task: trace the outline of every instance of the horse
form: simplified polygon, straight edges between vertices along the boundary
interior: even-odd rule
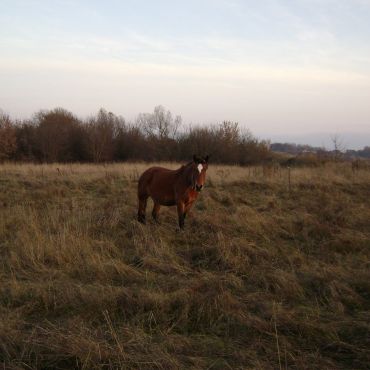
[[[176,170],[171,170],[161,167],[152,167],[143,172],[138,181],[138,221],[144,224],[146,223],[146,209],[148,197],[151,197],[154,203],[152,214],[154,221],[158,222],[158,214],[161,206],[177,206],[178,220],[180,229],[184,229],[185,219],[187,214],[199,195],[204,186],[209,157],[208,155],[204,158],[193,155],[193,161],[185,165]]]

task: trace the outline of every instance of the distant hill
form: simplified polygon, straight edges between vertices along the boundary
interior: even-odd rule
[[[353,150],[360,150],[367,146],[370,146],[370,132],[342,132],[336,133],[330,132],[295,134],[289,134],[285,131],[280,134],[262,133],[255,132],[260,138],[269,139],[273,143],[295,143],[299,145],[308,145],[312,147],[316,147],[325,148],[329,150],[333,148],[332,138],[333,134],[337,134],[346,149]]]
[[[319,153],[325,152],[330,153],[335,151],[327,150],[324,148],[316,147],[308,145],[297,144],[293,143],[273,143],[270,145],[270,149],[275,152],[279,152],[292,154],[311,153]],[[358,158],[370,158],[370,146],[366,146],[362,149],[358,150],[344,150],[343,152],[344,156],[349,158],[353,157]]]

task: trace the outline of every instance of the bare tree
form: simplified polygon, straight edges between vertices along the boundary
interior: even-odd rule
[[[346,149],[342,139],[339,134],[334,134],[330,136],[330,137],[333,144],[334,156],[334,160],[337,161],[341,158],[342,154],[344,153]]]
[[[17,150],[14,157],[16,160],[23,161],[28,161],[43,160],[42,155],[40,151],[39,144],[39,140],[37,140],[37,127],[31,120],[26,120],[15,126],[17,141]]]
[[[119,133],[119,127],[121,127],[126,123],[122,117],[118,117],[111,112],[107,112],[105,109],[100,109],[96,117],[93,117],[89,119],[86,127],[88,139],[88,150],[94,162],[112,161],[114,158],[114,145],[115,139]]]
[[[62,108],[56,108],[49,111],[40,111],[34,115],[34,122],[37,126],[36,131],[36,139],[42,156],[42,160],[49,162],[64,161],[70,161],[74,159],[72,147],[79,127],[79,121],[72,113]]]
[[[177,116],[173,119],[172,113],[168,110],[167,112],[163,106],[160,105],[155,107],[153,113],[143,113],[138,116],[137,120],[137,124],[142,128],[146,135],[151,137],[155,137],[161,139],[170,138],[174,139],[180,126],[182,122],[181,116]]]
[[[0,161],[10,158],[13,153],[15,152],[17,147],[16,142],[16,132],[11,120],[9,116],[0,110]]]

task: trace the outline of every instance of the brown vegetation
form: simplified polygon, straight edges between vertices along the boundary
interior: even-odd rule
[[[0,109],[0,161],[8,159],[15,153],[17,147],[16,142],[16,133],[15,129],[12,124],[10,117],[4,113]]]
[[[176,232],[175,209],[163,209],[160,226],[149,222],[145,227],[135,220],[137,177],[148,164],[79,165],[25,165],[5,164],[0,167],[0,358],[4,368],[61,369],[119,369],[367,369],[370,362],[370,249],[370,171],[360,168],[354,172],[349,164],[338,163],[315,168],[280,168],[264,177],[263,167],[210,166],[206,185],[183,232]],[[291,187],[288,189],[288,171],[291,171]],[[175,169],[179,164],[164,164]]]
[[[14,122],[6,115],[0,116],[0,161],[5,160],[25,161],[46,163],[63,162],[93,162],[97,163],[123,161],[187,161],[194,153],[203,154],[212,154],[212,162],[235,164],[242,164],[261,163],[269,154],[268,143],[255,139],[249,131],[243,131],[237,123],[225,121],[220,124],[205,126],[181,127],[181,116],[173,117],[170,111],[166,111],[162,106],[157,106],[152,113],[140,114],[133,123],[126,122],[124,118],[100,108],[97,114],[86,119],[80,119],[65,109],[59,108],[47,111],[39,111],[29,120]]]
[[[52,110],[40,110],[31,119],[14,121],[0,110],[0,163],[6,160],[39,163],[64,163],[83,162],[106,163],[128,161],[187,161],[194,154],[211,154],[213,163],[248,165],[265,164],[268,168],[274,163],[290,166],[320,166],[333,161],[354,161],[358,158],[365,159],[370,157],[370,146],[358,151],[350,150],[344,151],[338,137],[333,137],[334,150],[330,151],[305,145],[273,143],[255,138],[249,130],[241,127],[237,122],[227,121],[209,125],[183,125],[180,116],[173,117],[171,112],[160,106],[156,106],[153,113],[140,114],[133,122],[128,122],[122,117],[101,109],[94,115],[84,119],[79,118],[72,113],[62,108],[56,108]]]

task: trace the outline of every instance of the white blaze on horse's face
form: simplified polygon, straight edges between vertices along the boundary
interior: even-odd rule
[[[198,165],[197,167],[199,172],[200,174],[203,168],[203,165],[202,164],[198,164]]]

